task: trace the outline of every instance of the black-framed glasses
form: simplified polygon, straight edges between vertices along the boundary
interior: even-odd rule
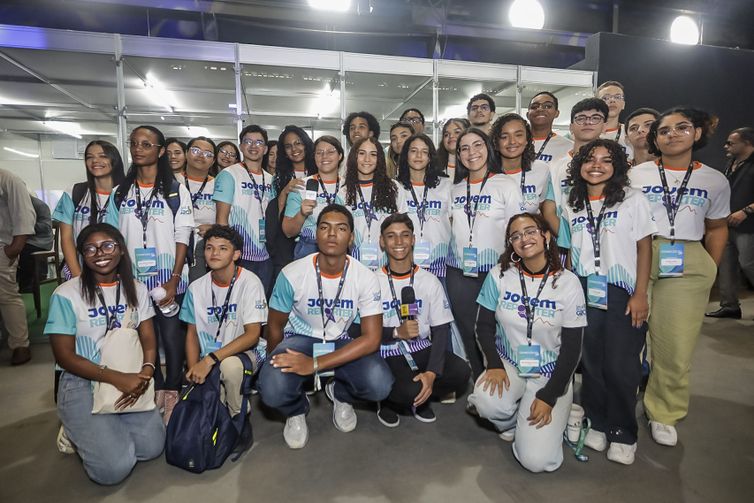
[[[482,104],[484,105],[474,105],[470,107],[470,111],[473,112],[481,111],[483,112],[487,112],[491,111],[491,107],[487,104]]]
[[[197,156],[203,156],[207,159],[211,159],[214,158],[215,154],[211,151],[205,151],[200,148],[196,146],[189,147],[189,151],[192,155]]]
[[[416,124],[421,123],[423,122],[421,118],[422,117],[416,116],[412,117],[405,117],[400,121],[403,122],[407,122],[412,124]]]
[[[143,150],[147,150],[151,149],[155,147],[163,147],[159,144],[155,144],[145,140],[140,142],[133,140],[129,140],[129,147],[132,149],[136,149],[140,148]]]
[[[93,257],[97,255],[98,251],[100,251],[105,255],[109,255],[113,254],[118,247],[118,243],[109,239],[108,241],[104,241],[98,245],[92,244],[84,245],[82,248],[82,256],[89,258]]]
[[[578,125],[596,125],[601,123],[606,119],[600,114],[595,114],[590,116],[584,115],[578,115],[574,117],[573,122]]]

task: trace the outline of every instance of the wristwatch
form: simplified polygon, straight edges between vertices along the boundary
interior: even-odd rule
[[[745,206],[742,210],[746,215],[750,215],[754,214],[754,208],[753,208],[750,206]]]

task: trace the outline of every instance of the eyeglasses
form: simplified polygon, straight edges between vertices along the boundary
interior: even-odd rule
[[[337,154],[337,150],[335,149],[329,149],[327,150],[316,150],[315,152],[315,156],[320,157],[329,156]]]
[[[114,241],[108,240],[109,241],[104,241],[99,245],[91,244],[83,246],[82,251],[83,256],[89,258],[96,256],[100,250],[104,255],[109,255],[113,254],[118,247],[118,243]]]
[[[211,159],[215,156],[213,152],[209,151],[204,151],[198,147],[194,146],[192,146],[189,150],[190,153],[195,156],[203,156],[207,159]]]
[[[135,150],[139,148],[143,150],[147,150],[151,149],[155,147],[161,147],[162,145],[149,142],[145,140],[140,142],[134,140],[130,140],[129,143],[130,148]]]
[[[218,153],[221,156],[231,159],[235,159],[239,156],[233,151],[229,151],[221,149],[220,149]]]
[[[530,104],[528,110],[532,111],[541,110],[539,109],[547,110],[551,110],[555,108],[555,104],[553,102],[547,101],[548,102],[538,103],[534,103]]]
[[[469,152],[473,149],[474,150],[479,150],[484,149],[485,145],[484,141],[478,140],[471,143],[473,144],[468,145],[464,145],[460,147],[460,152],[464,153],[468,153]]]
[[[623,101],[624,99],[624,95],[622,94],[606,94],[601,97],[602,100],[606,102],[611,101]]]
[[[595,114],[590,116],[584,115],[578,115],[574,117],[573,122],[578,125],[596,125],[602,123],[605,119],[601,114]]]
[[[293,149],[294,148],[301,148],[304,144],[300,141],[296,140],[291,144],[284,144],[284,149],[285,151],[289,151]]]
[[[253,146],[260,147],[264,145],[265,145],[265,141],[261,139],[254,140],[252,139],[246,138],[241,141],[241,144],[247,146]]]
[[[671,126],[659,128],[657,132],[658,136],[668,137],[672,134],[683,135],[690,135],[694,128],[693,124],[687,123],[683,123]]]
[[[470,111],[473,112],[479,112],[477,111],[485,112],[489,112],[491,109],[490,105],[484,104],[482,105],[474,105],[470,107]]]
[[[421,118],[422,117],[415,116],[413,117],[405,117],[400,121],[403,122],[407,122],[413,124],[421,123],[423,122]]]
[[[515,233],[509,236],[508,241],[510,244],[514,244],[525,238],[527,239],[532,237],[541,233],[540,229],[536,228],[527,228],[521,233]]]

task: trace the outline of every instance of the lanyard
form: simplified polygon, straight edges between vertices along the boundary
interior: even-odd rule
[[[95,199],[94,204],[95,208],[96,220],[97,223],[102,223],[106,214],[107,207],[109,203],[110,199],[110,194],[107,198],[102,206],[100,206],[98,193],[95,192]]]
[[[364,217],[366,221],[368,229],[368,234],[369,236],[368,241],[371,241],[371,223],[378,218],[377,217],[373,209],[374,190],[372,190],[369,203],[366,202],[361,188],[360,182],[357,186],[359,196],[361,200],[364,211]]]
[[[528,344],[531,346],[532,340],[532,334],[534,319],[534,314],[530,304],[531,299],[529,298],[523,273],[521,268],[519,265],[518,270],[522,294],[522,301],[525,311],[527,322],[527,333],[526,335]],[[550,268],[549,263],[544,272],[542,281],[540,282],[535,299],[538,299],[547,281]]]
[[[142,205],[141,193],[138,181],[134,181],[136,201],[137,207],[135,213],[141,224],[143,233],[143,248],[147,249],[147,228],[149,216],[149,212],[154,198],[158,191],[156,186],[153,186],[150,196]]]
[[[481,198],[482,192],[487,181],[491,177],[488,172],[481,183],[480,190],[474,205],[473,214],[471,211],[471,200],[470,181],[468,175],[466,179],[466,191],[467,195],[466,202],[464,206],[464,210],[466,214],[469,227],[469,247],[471,247],[473,236],[473,228],[475,223],[479,201]]]
[[[218,326],[214,340],[217,341],[220,334],[223,323],[226,321],[228,313],[228,309],[232,291],[237,277],[239,273],[239,267],[236,267],[232,278],[228,287],[224,302],[218,315],[217,307],[218,309],[217,302],[215,295],[214,288],[210,287],[212,298],[212,303],[214,315],[218,322]]]
[[[319,264],[319,254],[315,261],[315,269],[317,277],[318,292],[320,307],[320,311],[323,327],[323,341],[325,341],[326,331],[327,324],[331,321],[335,321],[333,313],[333,308],[337,307],[344,284],[350,261],[346,256],[346,260],[344,269],[341,275],[337,290],[336,295],[332,302],[332,307],[326,307],[323,291],[322,279]]]
[[[328,205],[335,203],[335,199],[340,187],[339,178],[336,182],[336,186],[334,191],[331,195],[327,190],[325,184],[320,176],[317,176],[318,181],[326,200]]]
[[[394,308],[396,311],[399,322],[401,319],[401,311],[398,300],[392,277],[392,272],[388,266],[386,269],[390,290],[392,295]],[[414,282],[414,277],[415,267],[412,262],[410,276],[410,281],[409,285],[413,288]]]
[[[121,323],[117,320],[117,312],[120,301],[120,297],[121,293],[120,288],[120,283],[119,279],[116,283],[116,299],[114,309],[112,313],[105,300],[103,292],[99,284],[95,288],[95,292],[102,307],[104,308],[107,325],[106,332],[121,327]]]
[[[266,190],[265,173],[264,169],[261,170],[261,175],[262,181],[261,186],[257,183],[251,171],[247,169],[246,171],[250,178],[254,191],[254,195],[260,205],[260,209],[263,216],[265,212],[265,209],[263,205],[263,201]],[[261,194],[260,191],[260,186],[261,188]]]
[[[664,167],[660,159],[658,167],[664,194],[663,201],[663,206],[665,207],[670,226],[670,233],[671,243],[675,244],[675,218],[681,203],[681,200],[686,191],[686,188],[693,170],[693,160],[689,165],[680,186],[677,189],[675,202],[673,202],[670,193],[669,185],[668,185]]]
[[[410,190],[412,198],[416,206],[417,217],[420,223],[420,240],[423,236],[423,229],[426,219],[426,213],[428,189],[429,188],[425,181],[424,189],[421,204],[419,202],[412,183],[410,186]]]
[[[588,225],[587,230],[591,238],[593,246],[595,267],[598,275],[600,274],[600,227],[607,207],[604,203],[595,222],[593,211],[588,196],[585,200],[585,206],[588,216]]]
[[[543,153],[547,145],[550,140],[554,135],[555,134],[551,131],[547,136],[540,148],[535,157],[535,159],[540,159],[540,157]]]
[[[620,139],[622,134],[622,128],[620,124],[619,123],[618,131],[614,139],[615,142],[619,142]]]
[[[187,174],[184,179],[185,185],[188,191],[191,196],[191,201],[194,209],[199,209],[197,203],[203,192],[209,179],[209,175],[206,176],[203,182],[198,191],[194,194],[192,194],[190,189],[189,182]]]

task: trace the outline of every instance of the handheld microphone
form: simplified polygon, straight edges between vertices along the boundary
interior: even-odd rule
[[[404,286],[401,291],[401,307],[400,305],[401,316],[403,320],[414,320],[418,313],[418,307],[416,301],[416,297],[414,289],[412,286]]]
[[[308,200],[312,200],[316,201],[319,187],[318,180],[311,178],[306,182],[305,195],[304,199]]]

